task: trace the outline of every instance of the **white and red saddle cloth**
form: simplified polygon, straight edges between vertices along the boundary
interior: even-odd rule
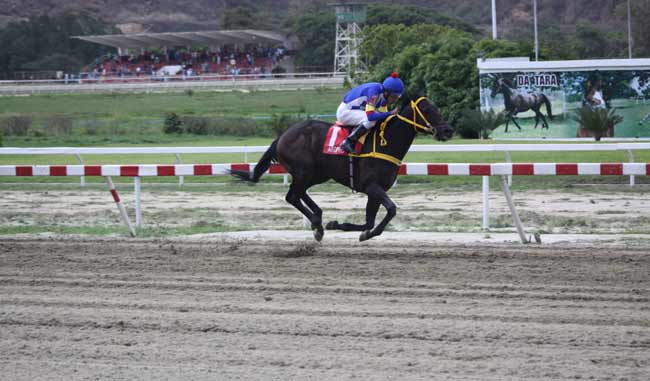
[[[340,147],[343,142],[348,136],[350,133],[351,127],[346,127],[338,121],[330,127],[327,134],[324,142],[323,151],[324,154],[333,155],[337,155],[346,156],[349,154]],[[359,139],[356,144],[355,149],[357,152],[361,151],[363,144],[363,139]]]

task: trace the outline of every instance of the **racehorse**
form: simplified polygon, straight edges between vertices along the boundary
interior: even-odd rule
[[[394,183],[403,158],[407,153],[417,133],[430,134],[442,142],[452,137],[454,131],[442,118],[437,107],[425,98],[421,97],[414,101],[404,101],[398,115],[389,117],[381,126],[375,126],[368,134],[361,152],[354,157],[327,155],[322,152],[330,123],[314,120],[309,120],[295,124],[274,140],[255,167],[253,172],[243,171],[232,171],[231,175],[248,182],[257,183],[262,175],[268,170],[273,162],[279,162],[292,176],[292,181],[285,199],[309,219],[316,240],[321,241],[324,234],[322,223],[322,210],[306,192],[312,186],[323,183],[331,179],[358,192],[365,193],[368,197],[366,207],[366,224],[359,224],[330,222],[325,226],[329,230],[362,231],[359,240],[364,241],[381,234],[387,225],[396,214],[396,206],[386,193]],[[380,204],[388,211],[379,225],[375,226],[375,220]]]
[[[541,118],[542,122],[542,128],[549,128],[548,122],[540,110],[542,104],[545,104],[549,119],[552,119],[551,103],[549,99],[545,94],[538,92],[527,94],[519,94],[505,78],[498,76],[493,77],[493,84],[491,93],[491,97],[495,97],[499,93],[503,94],[506,113],[506,119],[505,132],[508,132],[508,124],[511,119],[519,130],[522,129],[515,119],[515,115],[520,112],[524,112],[530,109],[535,113],[535,129],[538,125]]]

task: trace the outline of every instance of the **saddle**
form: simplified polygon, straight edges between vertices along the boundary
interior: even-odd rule
[[[338,121],[330,127],[325,139],[323,149],[323,153],[329,155],[348,156],[347,152],[340,148],[340,146],[349,135],[351,131],[356,126],[345,126]],[[368,134],[367,132],[359,138],[354,149],[358,152],[360,152]]]

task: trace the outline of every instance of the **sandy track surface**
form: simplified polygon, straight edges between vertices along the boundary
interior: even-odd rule
[[[330,379],[572,379],[646,379],[650,378],[650,259],[647,250],[566,247],[429,245],[377,243],[365,246],[331,243],[324,245],[257,240],[219,240],[196,242],[109,239],[68,241],[0,240],[0,373],[3,379],[270,379],[303,378]]]
[[[142,195],[144,227],[157,232],[157,236],[168,237],[164,229],[193,229],[197,232],[268,230],[304,230],[302,215],[284,200],[286,188],[258,191],[253,187],[246,186],[236,192],[215,189],[199,192],[180,191],[147,185]],[[650,193],[643,189],[631,191],[619,188],[603,190],[590,188],[586,189],[536,190],[516,191],[514,195],[515,205],[528,232],[538,230],[546,234],[648,234],[650,230]],[[103,189],[47,189],[47,185],[31,190],[4,188],[0,200],[0,227],[9,228],[39,227],[49,232],[64,228],[81,229],[85,227],[110,228],[124,235],[128,234],[109,193]],[[391,197],[398,206],[397,215],[388,226],[388,231],[450,232],[481,233],[482,209],[480,191],[443,192],[423,185],[411,184],[391,189]],[[362,194],[350,194],[341,187],[338,192],[314,192],[310,194],[323,210],[325,223],[331,220],[342,222],[365,223],[366,196]],[[491,232],[516,232],[503,194],[494,189],[490,195]],[[121,197],[133,220],[135,216],[133,194],[124,190],[128,186],[120,186]],[[381,207],[378,218],[383,218],[385,210]]]

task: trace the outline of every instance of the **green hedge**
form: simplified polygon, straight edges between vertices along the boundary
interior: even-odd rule
[[[266,137],[273,137],[278,136],[292,125],[301,121],[305,120],[308,116],[281,114],[273,114],[269,120],[263,121],[250,118],[238,117],[212,117],[190,116],[180,116],[175,113],[168,113],[165,117],[162,131],[166,134],[186,134],[220,136],[232,136],[249,137],[253,136]]]

